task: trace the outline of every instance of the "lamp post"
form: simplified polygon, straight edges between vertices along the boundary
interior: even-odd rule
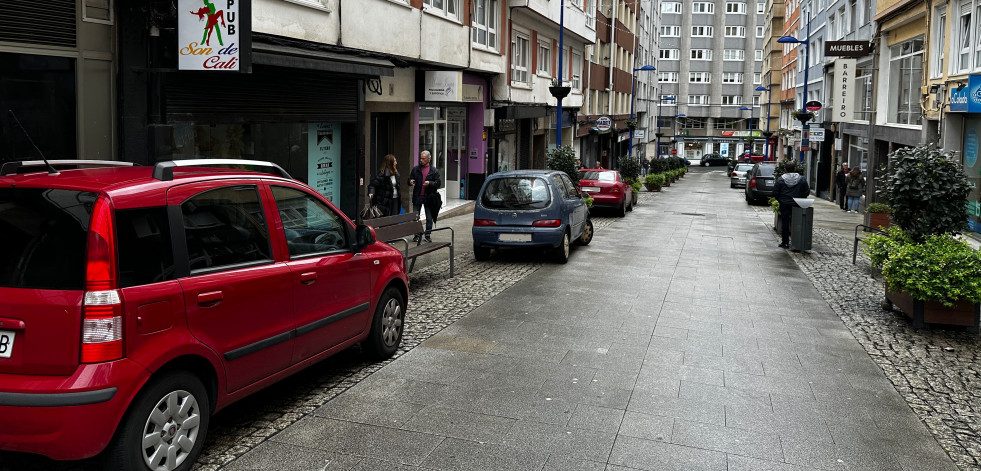
[[[631,96],[630,117],[629,119],[632,123],[634,119],[634,106],[636,91],[635,87],[636,77],[634,74],[631,82]],[[629,147],[628,156],[632,157],[633,149],[633,144],[632,146],[634,130],[628,126],[630,132],[628,146]],[[639,71],[653,71],[657,69],[653,66],[645,65],[641,67],[632,69],[635,75]]]
[[[810,12],[808,12],[806,17],[807,27],[807,38],[803,39],[798,39],[792,36],[783,36],[776,41],[783,44],[791,43],[802,44],[805,46],[804,53],[804,70],[803,91],[800,120],[802,124],[802,135],[800,157],[800,161],[803,163],[805,159],[805,148],[809,147],[809,141],[808,137],[809,127],[806,107],[809,63],[808,56],[810,29]]]
[[[771,119],[770,114],[770,107],[772,95],[771,92],[772,82],[769,87],[758,86],[755,90],[761,92],[765,91],[768,95],[767,114],[767,121],[766,130],[763,134],[765,138],[764,149],[764,160],[769,160],[769,140],[772,133],[770,130],[770,123]]]
[[[660,158],[661,151],[660,153],[661,121],[661,106],[662,102],[667,101],[674,101],[677,99],[674,97],[661,97],[659,94],[658,111],[657,122],[656,145],[657,158]]]
[[[742,111],[749,110],[751,113],[749,124],[749,132],[747,140],[748,145],[746,153],[746,157],[749,158],[752,154],[753,131],[754,109],[751,103],[750,107],[744,106],[739,109]]]

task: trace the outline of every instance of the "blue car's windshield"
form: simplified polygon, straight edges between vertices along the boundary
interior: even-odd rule
[[[550,203],[550,194],[546,180],[535,177],[508,177],[492,179],[488,182],[481,198],[481,203],[485,208],[494,209],[542,209],[548,207]]]

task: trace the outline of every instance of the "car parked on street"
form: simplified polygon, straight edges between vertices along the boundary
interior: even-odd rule
[[[481,188],[474,207],[474,221],[472,231],[474,256],[479,261],[488,260],[492,249],[535,247],[547,250],[558,263],[566,263],[570,255],[570,244],[589,245],[593,235],[593,226],[586,203],[570,177],[562,171],[530,170],[517,170],[497,173],[489,176]]]
[[[754,164],[746,174],[745,197],[747,203],[752,204],[765,202],[772,194],[773,186],[775,182],[774,175],[776,167],[775,162],[762,162]]]
[[[623,179],[618,170],[584,169],[579,172],[580,176],[579,187],[582,192],[593,198],[593,208],[609,208],[614,210],[619,217],[624,217],[628,211],[632,211],[633,207],[632,203],[633,189]]]
[[[745,187],[746,183],[746,175],[749,170],[751,170],[754,164],[740,163],[735,166],[730,173],[730,188]]]
[[[717,166],[728,165],[730,159],[718,153],[707,153],[701,157],[699,165],[704,167],[711,166]]]
[[[58,460],[79,460],[103,453],[106,469],[147,470],[190,470],[206,439],[210,415],[228,405],[357,343],[373,358],[393,356],[402,340],[408,293],[405,261],[399,250],[376,241],[372,228],[355,224],[317,192],[268,162],[229,160],[187,160],[140,167],[120,162],[65,161],[5,163],[0,171],[0,236],[5,246],[0,259],[0,450],[36,453]],[[240,168],[271,168],[275,175]]]

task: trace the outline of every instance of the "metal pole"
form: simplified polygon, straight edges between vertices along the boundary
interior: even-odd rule
[[[559,86],[563,86],[562,78],[563,60],[563,42],[564,20],[564,0],[560,0],[560,20],[559,43],[558,65],[557,78]],[[556,147],[561,148],[563,143],[562,138],[562,116],[563,110],[561,97],[557,97],[557,109],[556,132],[557,140]]]
[[[771,80],[768,86],[767,91],[768,95],[767,118],[767,134],[765,142],[764,155],[764,160],[770,160],[769,150],[770,128],[771,115],[770,114],[770,107],[772,96],[772,70],[771,72]]]
[[[661,104],[662,100],[660,94],[660,89],[657,90],[659,102],[658,103],[657,123],[656,146],[656,154],[655,158],[660,158],[660,145],[661,123]]]
[[[801,113],[806,113],[807,92],[809,63],[808,59],[808,55],[810,31],[810,11],[807,14],[807,39],[800,41],[799,42],[805,45],[804,57],[804,77],[802,103]],[[800,157],[800,162],[805,163],[805,146],[809,146],[809,125],[805,120],[802,124],[802,135]]]
[[[629,121],[633,122],[634,118],[635,85],[636,79],[636,73],[637,69],[634,66],[631,78],[631,93],[630,116]],[[629,135],[628,142],[628,157],[632,157],[633,145],[632,146],[633,136],[633,130],[628,126]]]

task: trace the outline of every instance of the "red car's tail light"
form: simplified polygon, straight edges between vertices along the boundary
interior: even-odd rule
[[[608,187],[608,192],[613,193],[620,193],[620,188],[617,186],[610,186],[612,187]]]
[[[561,220],[557,219],[550,219],[548,220],[538,220],[534,221],[532,225],[536,227],[559,227],[561,224]]]
[[[474,226],[493,226],[497,225],[495,221],[488,219],[474,219]]]
[[[81,362],[92,363],[110,361],[121,358],[123,353],[122,324],[122,308],[116,275],[117,267],[112,216],[112,211],[105,199],[99,198],[94,205],[87,242],[85,294],[82,311],[82,331]]]

